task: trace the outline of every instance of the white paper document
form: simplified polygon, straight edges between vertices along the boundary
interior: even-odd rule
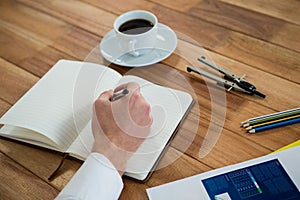
[[[253,200],[266,199],[300,199],[300,147],[298,146],[293,148],[283,151],[229,166],[210,171],[197,175],[159,186],[147,189],[147,193],[150,200],[157,200],[174,199],[179,200],[183,199],[196,200],[216,199],[229,200],[249,199]]]

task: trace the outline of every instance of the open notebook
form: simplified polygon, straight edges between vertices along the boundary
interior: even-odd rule
[[[66,152],[79,159],[84,160],[89,155],[93,142],[93,138],[91,127],[92,106],[94,101],[99,95],[103,91],[114,88],[120,84],[132,81],[139,83],[142,94],[151,106],[151,113],[153,118],[153,122],[150,135],[139,148],[135,155],[130,158],[127,165],[136,167],[126,170],[126,175],[139,180],[145,180],[150,174],[176,130],[192,104],[193,98],[188,93],[160,86],[135,76],[123,76],[110,68],[97,64],[75,61],[61,60],[53,66],[51,70],[34,85],[0,120],[0,124],[5,124],[0,130],[0,135],[17,140],[62,152]]]

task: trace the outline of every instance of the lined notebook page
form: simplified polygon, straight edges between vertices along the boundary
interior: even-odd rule
[[[87,118],[87,114],[76,114],[76,112],[86,112],[83,110],[93,104],[93,97],[84,96],[86,101],[76,104],[75,109],[73,104],[74,98],[74,92],[77,88],[78,80],[79,78],[83,80],[97,82],[99,78],[99,74],[94,73],[95,71],[99,72],[103,72],[106,67],[99,65],[74,61],[60,60],[57,64],[53,66],[51,70],[36,84],[0,119],[0,124],[6,124],[27,129],[27,131],[7,131],[7,129],[1,129],[0,133],[8,135],[8,137],[25,138],[24,134],[27,134],[26,138],[37,141],[42,137],[36,137],[36,133],[40,133],[53,141],[48,142],[49,146],[55,143],[59,146],[61,151],[64,151],[68,148],[78,135],[77,129],[77,125],[74,120],[74,116],[81,116]],[[111,74],[110,78],[120,77],[117,72],[110,70],[105,70],[106,73]],[[84,65],[84,69],[91,68],[90,73],[81,73]],[[84,89],[90,85],[82,83],[82,88]],[[88,119],[79,119],[77,121],[82,122],[88,121]],[[43,143],[47,143],[43,137]],[[93,88],[86,88],[91,90],[94,91]],[[30,130],[33,130],[32,134],[30,134]]]
[[[76,130],[72,118],[72,93],[75,80],[80,69],[80,65],[65,61],[59,61],[47,74],[24,95],[0,120],[0,124],[8,124],[13,126],[25,128],[43,134],[54,142],[63,149],[70,145],[76,136]],[[18,137],[18,133],[11,132],[10,135]]]
[[[145,80],[134,76],[124,76],[117,85],[133,81],[139,83],[142,94],[151,106],[151,114],[153,117],[153,122],[149,136],[140,147],[136,153],[132,156],[128,163],[126,171],[126,175],[141,180],[145,179],[162,152],[170,138],[191,104],[193,100],[189,94],[176,90],[156,85]],[[72,145],[68,152],[78,155],[76,157],[84,160],[90,153],[94,139],[93,138],[91,127],[91,123],[88,123],[79,136]]]
[[[0,130],[1,135],[5,136],[12,139],[24,142],[46,148],[58,151],[60,151],[60,147],[55,143],[51,140],[45,136],[39,133],[32,130],[18,127],[8,125],[4,125]]]
[[[94,139],[91,126],[91,119],[83,129],[80,134],[72,144],[68,150],[66,152],[70,153],[73,156],[79,159],[84,161],[89,155],[91,152],[92,147],[94,142]]]

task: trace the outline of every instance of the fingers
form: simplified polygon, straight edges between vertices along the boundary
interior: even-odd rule
[[[129,92],[133,93],[134,92],[140,92],[139,87],[139,85],[137,83],[133,82],[129,82],[125,84],[123,84],[115,88],[114,91],[115,92],[119,91],[126,88],[130,91]]]
[[[121,86],[116,87],[113,91],[111,90],[106,91],[100,94],[98,98],[99,99],[106,100],[108,100],[114,95],[112,94],[126,88],[127,89],[128,89],[131,94],[135,93],[135,95],[139,95],[140,93],[140,88],[138,84],[134,82],[128,82],[128,83],[120,85]]]
[[[115,88],[114,92],[117,92],[121,90],[126,88],[130,92],[126,96],[121,99],[120,99],[119,103],[123,103],[122,104],[126,103],[129,108],[129,109],[135,106],[137,100],[141,97],[139,84],[138,84],[134,82],[129,82],[125,84],[123,84],[121,85],[116,88]]]
[[[95,146],[94,150],[96,150],[100,143],[104,141],[102,137],[110,141],[105,144],[115,144],[111,146],[120,148],[130,152],[135,152],[145,138],[147,138],[150,132],[150,126],[152,123],[152,118],[150,114],[151,110],[150,106],[145,99],[140,93],[139,86],[137,83],[130,82],[119,86],[113,91],[111,90],[103,92],[94,103],[92,127],[95,140]],[[125,88],[129,89],[129,94],[113,102],[110,100],[114,93]]]
[[[103,110],[103,107],[107,107],[111,102],[110,103],[110,99],[113,95],[113,91],[111,90],[107,90],[109,91],[106,91],[100,94],[98,98],[95,100],[94,105],[94,110],[97,114],[102,108]]]
[[[135,102],[134,106],[131,110],[131,115],[132,117],[136,122],[138,124],[141,126],[145,126],[146,127],[151,125],[153,120],[152,121],[151,112],[151,107],[141,95]]]
[[[149,126],[152,124],[151,109],[150,105],[148,103],[145,99],[141,94],[140,92],[139,85],[134,82],[130,82],[119,86],[113,91],[111,90],[103,92],[98,98],[95,102],[95,111],[97,112],[102,110],[106,110],[107,112],[109,111],[103,108],[107,108],[111,109],[110,105],[115,105],[111,108],[117,112],[115,113],[119,113],[121,112],[123,116],[128,116],[128,119],[133,119],[135,123],[141,126]],[[129,94],[116,101],[112,102],[110,100],[114,93],[121,90],[126,88],[129,90]],[[126,115],[127,112],[130,115]]]
[[[151,112],[151,107],[149,104],[141,94],[139,90],[135,90],[131,95],[129,102],[129,109],[131,117],[137,125],[144,127],[147,127],[151,125],[153,120],[150,114]],[[135,87],[135,85],[132,86]]]
[[[103,100],[108,100],[109,102],[109,100],[113,95],[114,91],[113,93],[113,90],[110,90],[106,91],[100,94],[101,95],[97,98]]]

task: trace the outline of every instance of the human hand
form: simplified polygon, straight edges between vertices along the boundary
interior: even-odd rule
[[[91,152],[99,152],[108,158],[117,169],[121,176],[124,172],[127,161],[136,151],[150,132],[150,127],[152,123],[152,118],[150,115],[150,106],[140,93],[139,84],[131,82],[117,87],[113,92],[112,90],[103,92],[95,102],[94,106],[92,124],[92,128],[95,141]],[[111,102],[110,99],[113,95],[113,93],[125,88],[129,89],[129,93],[125,96],[115,101]]]

